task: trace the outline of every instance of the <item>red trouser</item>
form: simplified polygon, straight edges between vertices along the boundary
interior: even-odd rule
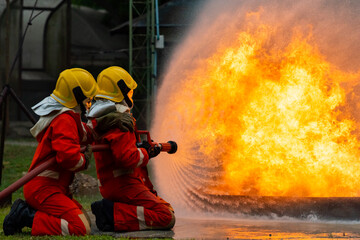
[[[112,192],[110,200],[114,201],[114,231],[133,231],[149,229],[171,229],[175,223],[175,218],[172,207],[165,201],[151,192],[147,187],[142,184],[134,184]]]
[[[31,205],[35,209],[37,209],[33,222],[32,231],[32,236],[45,235],[84,235],[90,232],[90,225],[82,211],[82,207],[76,200],[68,198],[65,194],[57,193],[52,195],[45,200],[41,203],[35,198],[26,198],[27,203]]]

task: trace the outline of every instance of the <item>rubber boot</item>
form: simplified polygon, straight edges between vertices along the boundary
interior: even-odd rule
[[[97,201],[92,203],[91,206],[92,213],[95,215],[96,219],[96,224],[99,230],[105,232],[114,231],[114,218],[113,214],[114,204],[112,201],[105,199],[100,200],[102,201]]]
[[[3,224],[3,229],[4,233],[6,236],[21,232],[22,228],[25,227],[32,227],[33,221],[36,211],[27,204],[26,202],[21,199],[17,199],[13,204],[11,208],[10,212],[5,218]]]

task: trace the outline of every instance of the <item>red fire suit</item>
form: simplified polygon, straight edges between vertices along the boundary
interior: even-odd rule
[[[133,231],[149,229],[169,229],[174,225],[175,219],[172,207],[157,195],[149,178],[146,166],[148,164],[149,158],[147,151],[142,148],[137,148],[135,134],[130,132],[123,132],[116,128],[108,131],[96,144],[109,144],[112,151],[95,152],[94,154],[99,182],[100,192],[104,198],[114,202],[114,231]],[[93,119],[93,126],[96,126],[96,121]]]
[[[44,171],[27,183],[24,187],[24,195],[27,203],[37,211],[34,217],[32,229],[32,235],[84,235],[90,232],[90,223],[82,210],[82,206],[77,201],[73,199],[69,191],[69,186],[73,180],[75,172],[82,170],[86,167],[86,162],[84,156],[80,151],[80,144],[85,142],[91,136],[86,133],[86,125],[83,125],[80,119],[80,114],[71,111],[67,111],[55,117],[47,127],[38,134],[37,139],[39,143],[33,158],[29,171],[51,158],[56,156],[56,165]]]

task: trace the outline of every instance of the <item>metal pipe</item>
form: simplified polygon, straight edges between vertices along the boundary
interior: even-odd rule
[[[129,3],[129,73],[132,77],[133,73],[133,42],[132,44],[133,36],[133,15],[132,10],[133,4],[133,0],[130,0]]]
[[[156,22],[156,26],[157,36],[157,40],[159,40],[159,35],[160,37],[159,30],[160,32],[159,27],[159,19],[158,4],[158,0],[155,0],[155,6]]]
[[[13,89],[10,87],[8,87],[8,88],[10,92],[10,93],[15,100],[27,116],[32,122],[34,124],[36,123],[36,119],[34,117],[26,107],[17,96]]]
[[[0,173],[0,185],[1,183],[2,176],[3,162],[4,148],[4,144],[6,133],[6,129],[8,122],[8,109],[7,98],[4,98],[3,110],[2,119],[1,139],[0,146],[0,168],[1,166]],[[1,104],[0,106],[1,108]]]
[[[0,94],[0,105],[1,107],[2,103],[7,97],[9,89],[9,86],[7,85],[5,85],[1,93]]]
[[[9,76],[10,68],[10,29],[10,1],[8,0],[6,0],[6,25],[5,44],[5,73],[6,75],[5,84],[8,84],[10,75]]]

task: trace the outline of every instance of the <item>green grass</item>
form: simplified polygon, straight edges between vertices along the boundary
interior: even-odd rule
[[[35,152],[36,147],[32,146],[13,145],[5,144],[3,162],[2,176],[0,189],[2,190],[23,176],[27,172],[29,167],[31,163],[32,158]],[[13,199],[19,198],[23,198],[22,189],[22,188],[13,193]]]
[[[23,176],[27,172],[36,149],[36,147],[32,146],[23,145],[5,144],[4,153],[2,175],[0,190],[2,190]],[[32,239],[36,240],[49,239],[93,239],[97,240],[114,239],[114,237],[107,235],[90,235],[81,237],[69,236],[64,237],[62,236],[47,236],[37,237],[31,236],[31,228],[24,228],[22,234],[18,234],[11,236],[5,236],[2,229],[3,222],[5,217],[10,211],[10,206],[7,207],[0,208],[0,239]],[[98,195],[88,196],[74,196],[74,198],[80,202],[86,210],[90,211],[90,206],[92,202],[100,199],[101,197],[99,193]],[[88,169],[82,172],[92,176],[96,178],[96,172],[94,160],[92,159]],[[22,189],[22,187],[12,194],[12,199],[13,201],[18,198],[24,199]],[[118,239],[130,239],[128,238],[115,238]]]

